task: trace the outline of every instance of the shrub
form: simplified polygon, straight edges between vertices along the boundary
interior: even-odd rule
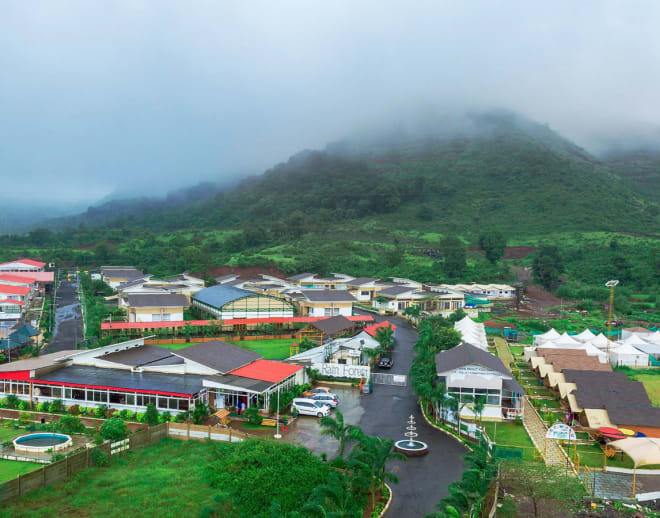
[[[51,401],[50,404],[49,410],[51,413],[55,413],[62,412],[64,407],[62,400],[58,399]]]
[[[104,416],[105,418],[118,417],[119,413],[119,411],[115,409],[107,409]]]
[[[250,407],[245,411],[245,415],[248,419],[249,422],[255,424],[259,425],[263,421],[263,417],[260,415],[257,407]]]
[[[21,401],[15,394],[8,394],[5,399],[5,403],[8,408],[15,409],[20,405]]]
[[[4,407],[3,408],[7,407],[7,400],[6,398],[2,398],[1,400],[0,398],[0,407]]]
[[[41,412],[49,412],[50,406],[48,402],[41,402],[43,403],[39,403],[36,407],[36,411]]]
[[[81,421],[79,417],[71,415],[63,415],[57,422],[56,427],[58,431],[68,434],[77,433],[83,433],[85,430],[85,426]]]
[[[136,421],[140,423],[143,423],[145,418],[145,414],[141,412],[137,412],[136,415]]]
[[[32,420],[32,415],[26,412],[20,412],[19,415],[18,421],[20,425],[25,425]]]
[[[102,418],[106,417],[106,413],[108,409],[106,405],[100,404],[94,410],[94,415],[98,418]]]
[[[156,408],[156,406],[150,403],[146,407],[146,411],[144,417],[144,422],[150,426],[156,426],[159,422],[159,418],[158,411]]]
[[[20,401],[18,405],[18,409],[21,410],[29,410],[29,408],[30,406],[28,402],[24,401]]]
[[[181,413],[177,414],[174,418],[177,423],[184,423],[189,414],[188,412],[184,412],[186,413]]]
[[[110,418],[105,421],[101,427],[101,434],[104,439],[108,439],[112,441],[122,440],[127,434],[127,430],[126,423],[122,419],[116,418]]]
[[[53,453],[51,456],[51,463],[53,463],[64,459],[65,457],[65,455],[60,453]]]
[[[103,467],[109,465],[109,459],[107,454],[103,451],[97,448],[94,448],[91,453],[91,457],[95,466],[98,467]]]
[[[193,410],[192,415],[194,425],[195,424],[200,424],[204,423],[207,419],[209,415],[209,411],[207,406],[203,403],[198,403]]]
[[[165,423],[170,421],[171,417],[171,415],[169,411],[164,411],[166,412],[161,413],[159,417],[159,423]]]
[[[95,444],[98,445],[102,444],[104,441],[104,440],[101,434],[97,432],[97,433],[94,434],[93,439]]]
[[[73,416],[75,416],[80,415],[81,411],[80,406],[76,404],[71,406],[67,409],[67,413]]]

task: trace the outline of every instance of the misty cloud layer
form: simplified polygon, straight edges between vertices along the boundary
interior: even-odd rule
[[[304,148],[316,148],[372,125],[386,125],[433,107],[457,109],[499,106],[544,123],[594,152],[613,141],[639,138],[653,143],[660,125],[660,39],[658,35],[660,4],[654,1],[624,2],[348,2],[188,2],[125,0],[29,1],[0,0],[0,167],[5,189],[16,200],[38,197],[51,203],[92,202],[114,192],[125,194],[160,194],[172,188],[205,180],[221,181],[259,172]]]

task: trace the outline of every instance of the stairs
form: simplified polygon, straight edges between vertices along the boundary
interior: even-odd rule
[[[547,427],[540,417],[536,410],[526,397],[524,403],[524,408],[523,425],[536,448],[544,459],[547,466],[565,466],[568,461],[566,455],[555,440],[549,439],[546,441],[545,436],[547,431]]]

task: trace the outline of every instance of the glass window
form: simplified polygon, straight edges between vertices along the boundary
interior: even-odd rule
[[[126,397],[126,405],[134,405],[135,403],[135,396],[132,394],[127,394]]]
[[[179,406],[178,404],[179,410],[185,411],[189,410],[189,400],[185,399],[181,399],[180,401],[179,399]]]
[[[155,322],[161,321],[161,315],[159,314],[152,314],[152,321]]]
[[[168,398],[166,397],[161,397],[163,396],[159,397],[158,398],[158,408],[168,409]]]
[[[165,321],[171,321],[171,314],[166,314],[168,313],[164,314],[163,315],[162,320]]]

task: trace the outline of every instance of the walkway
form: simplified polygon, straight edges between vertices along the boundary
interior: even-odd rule
[[[44,351],[44,353],[50,353],[62,350],[76,349],[76,344],[84,339],[83,335],[80,303],[78,299],[76,282],[63,280],[57,292],[56,302],[55,325],[53,333],[53,337],[51,341]]]
[[[514,359],[510,351],[510,349],[506,340],[500,337],[495,337],[493,338],[497,352],[497,354],[500,359],[504,364],[509,371],[511,371],[511,366],[514,362]]]
[[[546,465],[559,466],[566,465],[567,461],[566,457],[555,440],[545,440],[547,428],[534,407],[525,396],[524,407],[523,425],[536,448],[544,458]]]

